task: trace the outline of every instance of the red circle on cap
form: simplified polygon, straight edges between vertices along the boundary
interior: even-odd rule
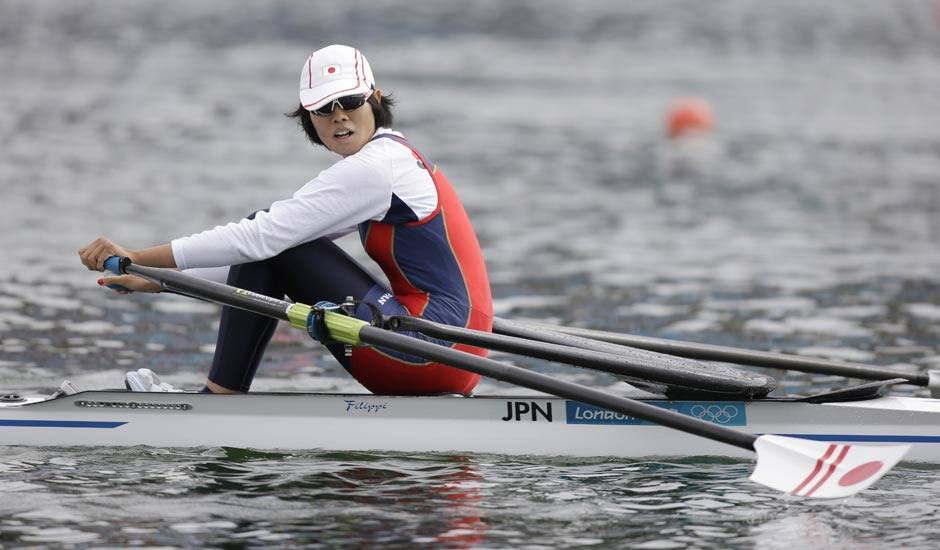
[[[328,69],[328,73],[333,74],[331,73],[335,73],[336,70],[335,67],[329,67]]]
[[[859,465],[849,471],[839,479],[838,484],[843,487],[858,484],[870,478],[882,469],[884,463],[876,460]]]

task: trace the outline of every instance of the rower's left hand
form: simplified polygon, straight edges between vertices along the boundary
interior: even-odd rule
[[[158,284],[138,276],[132,275],[120,275],[99,278],[97,283],[101,286],[108,286],[112,288],[117,292],[121,294],[128,294],[132,292],[138,292],[157,293],[162,291],[162,287]]]
[[[83,264],[90,270],[104,271],[104,263],[106,259],[112,256],[129,257],[134,260],[132,252],[117,244],[106,237],[101,236],[77,251]]]

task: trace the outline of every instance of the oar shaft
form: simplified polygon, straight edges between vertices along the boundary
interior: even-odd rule
[[[748,450],[753,451],[756,436],[683,415],[652,405],[617,396],[598,390],[554,378],[549,376],[435,344],[372,326],[365,326],[360,329],[359,338],[364,342],[372,345],[422,357],[431,361],[438,362],[481,375],[546,393],[592,405],[652,422],[691,434],[702,436]]]
[[[293,304],[284,300],[280,300],[220,283],[195,277],[176,271],[129,264],[122,269],[125,273],[138,275],[159,284],[165,289],[178,292],[197,298],[250,311],[274,318],[289,321],[288,311]]]
[[[572,335],[693,359],[718,361],[763,367],[848,377],[869,380],[884,380],[904,377],[910,384],[927,387],[929,382],[929,375],[914,373],[905,373],[859,364],[804,357],[779,353],[757,351],[721,346],[663,339],[578,328],[516,322],[503,319],[494,319],[493,332],[509,335],[518,335],[518,329],[532,329]]]
[[[676,357],[554,333],[555,339],[533,338],[527,334],[510,336],[446,325],[419,318],[406,316],[396,316],[388,319],[389,327],[397,331],[415,331],[444,340],[573,365],[633,378],[687,388],[697,388],[704,393],[710,392],[718,396],[748,396],[755,390],[746,383],[751,380],[733,380],[716,375],[704,367]]]

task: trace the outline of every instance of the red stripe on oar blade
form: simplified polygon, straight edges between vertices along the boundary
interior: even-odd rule
[[[807,485],[812,481],[819,472],[825,462],[834,452],[837,446],[837,445],[831,443],[823,455],[823,456],[818,459],[812,471],[797,487],[790,492],[791,495],[796,495]]]
[[[845,445],[837,458],[830,466],[827,472],[819,482],[811,489],[806,494],[807,497],[812,496],[832,475],[838,466],[844,459],[851,447],[850,445]]]
[[[878,473],[885,465],[881,460],[874,460],[855,467],[841,477],[838,482],[839,485],[844,487],[854,485],[865,481]]]

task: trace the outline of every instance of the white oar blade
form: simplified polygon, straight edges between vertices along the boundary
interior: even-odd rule
[[[906,445],[878,446],[864,446],[824,442],[764,434],[753,443],[757,454],[757,464],[750,480],[792,495],[815,498],[838,498],[850,496],[868,487],[879,479],[904,457],[910,446]]]

